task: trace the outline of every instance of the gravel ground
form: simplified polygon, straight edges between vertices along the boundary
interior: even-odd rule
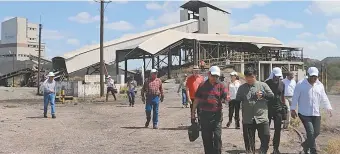
[[[179,95],[175,93],[177,86],[169,84],[164,86],[167,92],[165,100],[160,106],[159,125],[159,129],[143,128],[145,121],[144,106],[138,98],[134,108],[128,107],[126,100],[111,101],[106,103],[100,102],[80,102],[76,104],[57,104],[57,119],[42,118],[42,101],[0,101],[0,153],[38,154],[43,153],[53,154],[54,153],[85,153],[132,154],[136,153],[179,154],[199,154],[203,153],[203,147],[201,138],[193,142],[189,142],[187,134],[187,127],[190,123],[189,116],[190,118],[189,109],[185,108],[181,108]],[[223,153],[240,153],[244,150],[242,134],[241,130],[223,128]],[[297,135],[290,131],[284,131],[282,137],[281,148],[281,152],[286,153],[297,153],[299,149]],[[0,94],[5,93],[8,99],[15,95],[0,89]],[[227,117],[227,109],[224,109],[225,120]],[[339,120],[339,117],[334,116],[332,120]],[[334,102],[339,97],[335,97],[330,100]],[[225,127],[226,120],[222,123]],[[259,142],[257,138],[257,148]]]

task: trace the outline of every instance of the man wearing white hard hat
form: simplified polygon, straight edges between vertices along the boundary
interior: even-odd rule
[[[319,72],[316,67],[310,67],[307,72],[308,72],[308,78],[297,84],[294,93],[292,100],[292,104],[290,108],[291,110],[291,114],[292,118],[296,118],[298,115],[305,128],[307,136],[307,140],[302,143],[303,148],[306,153],[310,150],[310,154],[315,154],[317,153],[315,141],[320,133],[320,128],[321,118],[320,107],[323,105],[325,109],[326,109],[330,116],[332,116],[332,107],[328,98],[325,91],[324,86],[318,79]]]
[[[145,105],[146,118],[147,120],[145,124],[145,127],[148,127],[151,120],[151,112],[153,111],[152,115],[153,129],[158,129],[158,115],[159,103],[160,101],[163,102],[164,98],[163,88],[161,79],[157,78],[157,73],[158,73],[156,69],[152,69],[150,75],[150,76],[144,84],[141,91],[142,99],[143,102],[146,102]]]
[[[106,100],[107,103],[108,99],[108,98],[110,91],[113,96],[116,102],[116,98],[115,93],[116,93],[118,92],[114,83],[114,81],[110,75],[108,75],[107,78],[107,87]]]
[[[283,76],[281,68],[277,67],[274,67],[269,77],[265,82],[270,88],[271,90],[274,94],[274,98],[269,100],[268,103],[268,111],[269,127],[270,125],[272,120],[274,120],[274,128],[275,130],[273,140],[273,145],[274,149],[273,154],[280,154],[279,148],[280,142],[281,133],[282,121],[287,119],[286,118],[287,112],[287,107],[285,103],[285,99],[284,94],[285,90],[285,86],[281,79],[279,79]]]
[[[222,113],[223,104],[229,99],[228,94],[228,90],[225,84],[220,81],[219,78],[221,76],[221,72],[220,68],[216,66],[212,66],[209,70],[208,76],[208,80],[200,84],[195,94],[195,98],[191,112],[191,120],[194,124],[196,119],[195,115],[196,109],[199,104],[200,112],[202,112],[198,115],[200,118],[201,131],[205,154],[222,154],[222,138],[221,140],[223,114]]]
[[[45,80],[43,84],[44,90],[44,118],[48,118],[47,117],[48,104],[50,103],[51,107],[51,114],[53,119],[56,118],[55,111],[55,105],[56,83],[54,79],[54,75],[55,76],[53,72],[49,72],[48,77],[49,78]]]

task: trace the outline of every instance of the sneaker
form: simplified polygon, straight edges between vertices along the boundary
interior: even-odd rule
[[[57,117],[53,114],[52,117],[54,119]]]
[[[232,122],[230,120],[226,125],[227,128],[229,128]]]
[[[278,149],[274,149],[273,152],[273,154],[281,154],[279,150]]]
[[[145,128],[148,128],[149,127],[149,123],[148,120],[145,124]]]
[[[158,129],[158,126],[157,125],[153,125],[153,129]]]
[[[131,106],[134,107],[134,105]]]
[[[44,114],[44,118],[48,118],[47,114]]]

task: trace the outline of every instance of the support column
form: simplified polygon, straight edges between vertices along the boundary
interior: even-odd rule
[[[261,71],[260,72],[261,68],[261,66],[260,68],[261,64],[262,63],[258,62],[258,80],[261,81],[261,73],[260,75]]]
[[[292,71],[291,70],[291,66],[289,62],[288,64],[288,72]]]
[[[156,68],[155,67],[155,60],[154,55],[151,55],[152,65],[152,69]]]
[[[145,67],[146,63],[145,58],[145,54],[143,54],[143,63],[144,75],[146,74],[146,65]]]
[[[171,79],[171,73],[172,59],[171,49],[169,49],[168,54],[168,71],[167,69],[168,75],[168,79]]]
[[[179,65],[181,68],[182,62],[182,50],[180,48],[179,53]]]
[[[127,70],[128,72],[127,68],[127,64],[128,66],[127,61],[129,59],[125,58],[125,65],[124,78],[124,84],[127,80],[127,73],[128,75]]]
[[[161,69],[160,68],[160,58],[161,57],[157,56],[157,70]]]
[[[198,58],[197,53],[198,53],[196,44],[196,40],[193,40],[193,63],[194,67],[196,65],[198,65]]]
[[[240,68],[241,66],[240,70],[242,74],[244,73],[245,69],[245,67],[244,60],[241,60]]]
[[[116,76],[117,78],[116,79],[120,78],[119,77],[119,55],[117,51],[116,52],[116,58],[115,62],[116,68]]]
[[[270,65],[269,70],[270,68],[269,72],[271,72],[273,68],[273,64],[271,62]]]

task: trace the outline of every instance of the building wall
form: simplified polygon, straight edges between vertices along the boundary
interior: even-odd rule
[[[225,13],[221,11],[216,10],[206,7],[201,7],[203,8],[199,8],[199,33],[210,34],[217,34],[215,33],[224,34],[228,34],[229,32],[229,14]]]
[[[8,20],[1,23],[1,42],[2,44],[17,43],[17,19],[16,21],[14,17],[13,19]]]

